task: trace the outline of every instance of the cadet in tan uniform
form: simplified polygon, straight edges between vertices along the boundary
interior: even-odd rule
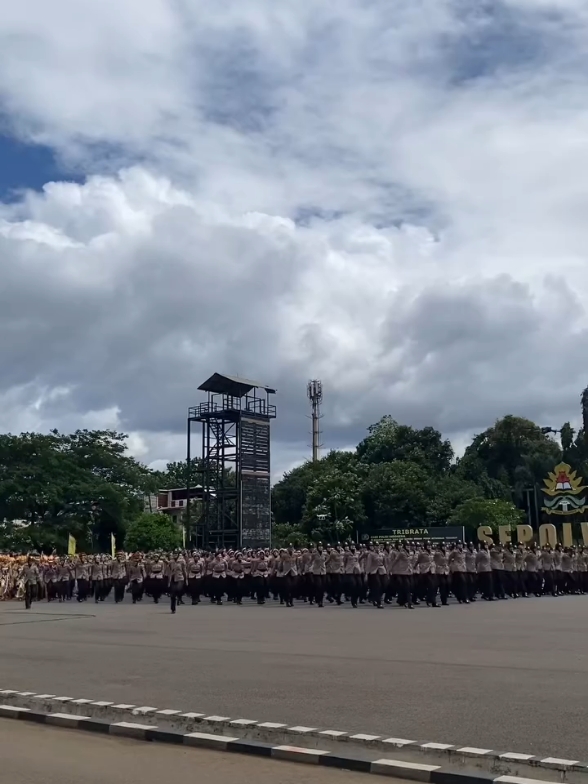
[[[79,558],[75,566],[74,573],[77,585],[77,601],[80,602],[85,601],[89,594],[90,586],[90,566],[87,562],[84,554],[80,554]]]
[[[30,609],[32,602],[37,599],[39,582],[40,582],[40,573],[39,568],[31,556],[29,556],[26,563],[22,569],[21,578],[24,584],[25,609]]]
[[[115,559],[112,563],[110,569],[110,575],[113,583],[114,597],[115,603],[117,604],[123,601],[127,579],[127,571],[126,560],[123,553],[118,552]]]
[[[315,600],[318,607],[323,607],[325,586],[326,568],[326,555],[324,552],[322,544],[320,542],[312,551],[309,566],[310,573],[312,580],[311,605]]]
[[[145,572],[144,566],[140,559],[139,553],[135,553],[127,563],[127,577],[132,599],[132,603],[135,604],[142,598],[144,588]]]
[[[482,598],[488,601],[492,601],[494,597],[492,581],[492,573],[490,555],[487,544],[483,541],[479,546],[476,556],[476,566],[480,591]]]
[[[504,583],[504,588],[505,590],[511,598],[517,598],[518,596],[516,577],[516,560],[513,545],[509,543],[506,546],[503,551]]]
[[[451,578],[451,586],[453,594],[459,603],[469,603],[469,600],[466,588],[466,558],[462,543],[458,541],[450,551],[448,557],[448,562]]]
[[[196,605],[200,603],[200,599],[203,573],[203,563],[201,558],[195,550],[187,564],[187,570],[188,592],[191,598],[192,605]]]
[[[293,598],[295,587],[295,579],[297,575],[296,557],[292,545],[290,545],[287,550],[282,551],[278,565],[278,573],[281,579],[281,583],[282,599],[287,607],[293,607]]]
[[[175,614],[178,601],[184,590],[186,579],[186,568],[185,563],[179,553],[174,553],[167,565],[167,576],[169,580],[170,605],[171,613]]]
[[[345,548],[343,559],[343,566],[345,578],[345,594],[350,599],[352,608],[358,608],[358,600],[361,588],[361,570],[359,554],[355,545],[352,544]]]

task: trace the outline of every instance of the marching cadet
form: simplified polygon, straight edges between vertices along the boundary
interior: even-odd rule
[[[473,542],[468,542],[465,552],[466,574],[467,596],[470,602],[475,602],[478,588],[478,583],[476,561],[476,552]]]
[[[441,603],[444,607],[448,604],[449,586],[449,579],[448,581],[449,569],[447,559],[445,543],[441,541],[436,547],[433,554],[433,558],[435,567],[435,573],[438,586]]]
[[[176,552],[172,556],[167,565],[166,572],[169,582],[170,605],[171,613],[175,615],[178,599],[183,593],[186,582],[186,567],[184,559],[180,557],[180,553]]]
[[[516,577],[516,560],[512,543],[508,543],[503,551],[503,563],[504,571],[503,575],[504,579],[504,588],[505,590],[511,598],[517,598],[518,596]]]
[[[539,561],[536,546],[533,544],[525,553],[525,579],[528,592],[533,593],[537,596],[541,596],[541,586],[539,576]]]
[[[123,601],[126,583],[127,572],[126,560],[122,552],[118,552],[114,561],[111,563],[110,574],[113,583],[114,597],[115,603],[117,604]]]
[[[482,542],[479,547],[476,557],[476,566],[480,591],[482,598],[491,602],[494,598],[492,580],[492,573],[490,555],[488,550],[488,546],[486,542]]]
[[[142,599],[144,588],[145,572],[145,568],[140,559],[139,553],[135,553],[128,562],[127,569],[127,578],[133,604],[135,604]]]
[[[309,566],[310,574],[312,581],[312,589],[310,603],[311,605],[315,600],[318,607],[323,607],[325,587],[326,571],[326,555],[324,552],[322,543],[320,541],[317,546],[312,550]]]
[[[563,592],[563,575],[561,563],[562,561],[562,549],[560,544],[557,544],[553,552],[553,564],[555,588],[556,595],[561,595]]]
[[[217,605],[222,605],[222,597],[225,590],[227,571],[227,564],[221,553],[219,551],[214,558],[212,565],[212,584],[211,601],[215,601]]]
[[[358,600],[361,589],[361,572],[360,557],[355,545],[352,544],[345,548],[343,559],[343,567],[345,578],[345,594],[350,599],[352,608],[358,608]]]
[[[528,590],[525,567],[526,555],[526,549],[525,545],[521,543],[517,547],[515,551],[516,578],[517,582],[517,591],[520,596],[524,597],[528,597]]]
[[[90,566],[87,562],[84,554],[80,554],[79,558],[75,564],[74,574],[77,585],[77,602],[84,602],[89,594],[90,586]]]
[[[503,549],[501,543],[495,543],[490,549],[490,562],[492,573],[492,580],[494,596],[499,599],[506,600],[503,581],[503,574],[504,570],[503,563]]]
[[[100,557],[101,556],[95,556],[90,566],[90,576],[93,594],[95,599],[95,603],[97,603],[104,600],[104,581],[105,577],[104,570],[104,564]]]
[[[38,589],[40,581],[40,574],[39,567],[30,555],[22,569],[21,578],[23,580],[25,596],[25,608],[30,610],[32,602],[37,599]]]
[[[429,541],[425,543],[418,553],[415,568],[416,572],[413,579],[417,580],[418,590],[418,595],[421,600],[426,602],[427,606],[432,607],[439,607],[436,601],[437,589],[437,584],[435,578],[433,557]]]
[[[543,581],[542,594],[551,593],[554,597],[556,594],[556,588],[554,574],[554,555],[550,545],[546,544],[541,550],[538,555],[538,566],[540,566]]]
[[[407,543],[403,541],[398,548],[396,554],[393,567],[393,571],[397,584],[397,602],[400,606],[409,609],[413,609],[412,567],[411,556]]]
[[[251,571],[252,585],[256,598],[257,604],[261,605],[265,604],[268,593],[268,579],[269,567],[264,550],[259,550],[256,556],[253,557]]]
[[[191,598],[192,605],[196,605],[200,603],[201,588],[203,573],[203,561],[195,550],[187,564],[187,572],[188,592]]]
[[[282,593],[281,598],[287,607],[293,607],[294,582],[297,575],[296,557],[292,545],[290,545],[287,550],[282,550],[280,554],[280,559],[278,563],[278,571],[281,581],[281,589]]]
[[[59,602],[61,603],[70,597],[69,587],[71,578],[71,568],[65,557],[59,559],[56,569],[56,576],[57,580],[56,585],[57,594]]]
[[[387,569],[385,561],[385,555],[381,547],[370,543],[368,549],[365,566],[368,579],[369,598],[374,607],[383,609],[382,599],[383,589],[383,582],[387,573]]]
[[[45,594],[47,602],[52,601],[57,595],[57,570],[56,565],[52,557],[45,565],[42,576],[45,587]]]
[[[448,563],[451,576],[451,585],[453,593],[459,603],[469,603],[469,600],[466,588],[466,561],[462,543],[459,542],[451,549],[448,558]]]
[[[147,591],[152,598],[154,603],[158,604],[160,599],[166,588],[166,565],[159,553],[155,553],[145,568],[145,582]]]
[[[561,553],[562,591],[566,594],[571,594],[575,593],[575,585],[573,571],[573,562],[572,553],[570,548],[564,548]]]
[[[242,598],[244,590],[244,586],[245,572],[242,554],[238,552],[230,564],[233,599],[237,605],[242,605]]]
[[[335,600],[338,605],[342,604],[341,598],[342,592],[343,556],[343,550],[340,543],[331,550],[327,557],[326,565],[328,584],[329,582],[328,598],[331,603]]]

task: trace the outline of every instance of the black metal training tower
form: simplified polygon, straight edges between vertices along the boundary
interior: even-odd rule
[[[191,520],[191,510],[188,506],[186,520],[186,541],[206,549],[237,547],[268,547],[271,541],[270,444],[270,421],[276,417],[276,407],[268,401],[275,390],[253,381],[219,374],[214,374],[197,389],[208,393],[207,401],[189,409],[187,424],[187,466],[188,498],[190,498],[191,445],[192,423],[202,423],[202,446],[200,468],[202,489],[200,511],[195,520]]]

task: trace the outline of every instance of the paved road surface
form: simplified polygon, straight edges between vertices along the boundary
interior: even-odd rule
[[[51,728],[0,719],[0,769],[3,781],[13,784],[36,784],[46,781],[70,784],[154,784],[196,781],[200,784],[233,784],[244,781],[260,784],[298,784],[302,780],[315,784],[366,784],[366,775],[318,767],[190,748],[186,749]]]
[[[180,607],[176,617],[164,606],[151,604],[36,604],[29,613],[15,603],[0,604],[0,687],[219,714],[228,716],[435,741],[580,759],[585,757],[585,719],[588,702],[588,597],[547,597],[433,609],[419,607],[414,610],[337,607],[221,606]]]

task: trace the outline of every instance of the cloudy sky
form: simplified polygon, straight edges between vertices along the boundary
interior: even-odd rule
[[[588,70],[588,6],[584,0],[302,0],[291,2],[256,0],[0,0],[0,428],[11,430],[115,426],[130,432],[133,451],[148,463],[184,457],[186,408],[200,401],[199,384],[215,370],[259,379],[279,389],[273,465],[278,474],[306,456],[310,437],[305,386],[310,377],[324,381],[324,443],[330,447],[355,445],[370,424],[388,412],[404,423],[437,426],[459,446],[509,411],[555,427],[579,416],[579,394],[588,381]]]

